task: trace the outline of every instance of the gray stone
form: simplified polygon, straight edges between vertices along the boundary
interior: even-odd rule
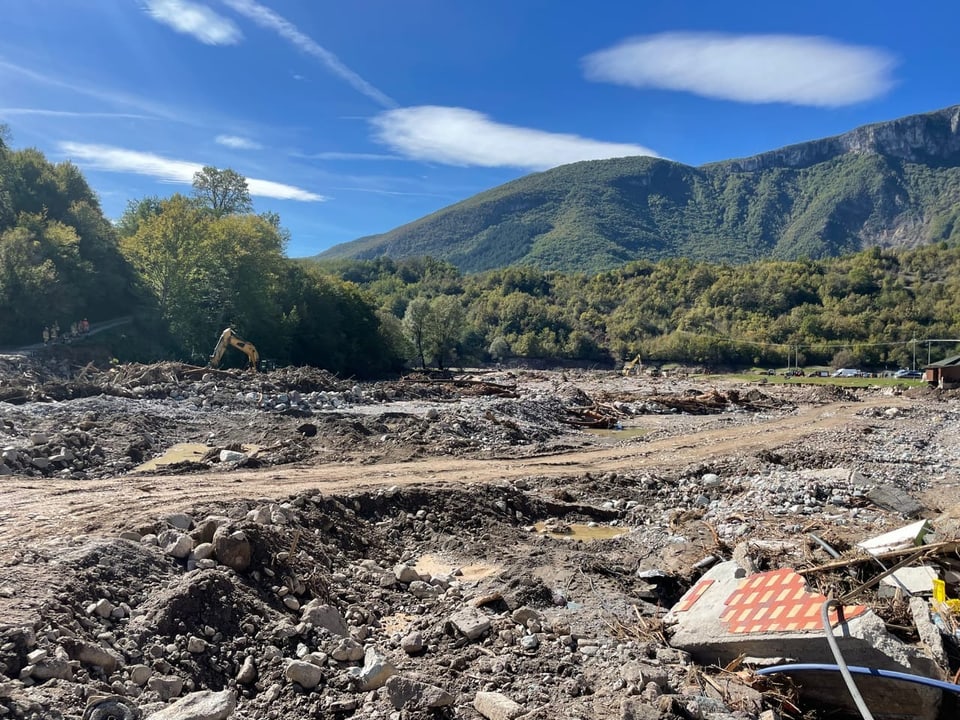
[[[466,607],[455,613],[449,618],[448,623],[452,624],[458,631],[472,641],[477,640],[492,627],[489,617],[477,608],[470,607]]]
[[[207,647],[207,644],[205,640],[196,636],[192,636],[188,639],[187,646],[188,653],[196,654],[200,654],[206,651]]]
[[[105,598],[101,598],[101,599],[90,605],[87,609],[88,614],[94,614],[102,618],[109,618],[115,607],[110,601]]]
[[[199,544],[194,547],[192,557],[196,560],[209,559],[214,557],[215,551],[214,546],[212,542],[205,542]]]
[[[39,469],[45,469],[49,467],[52,461],[47,457],[41,456],[39,457],[35,457],[30,460],[31,464],[35,467]]]
[[[67,660],[58,658],[46,658],[32,666],[30,675],[33,679],[43,681],[53,679],[73,680],[72,668]]]
[[[505,695],[497,692],[480,692],[476,693],[473,704],[475,710],[488,720],[513,720],[522,713],[523,707]]]
[[[365,655],[363,647],[357,642],[351,638],[342,638],[331,652],[330,656],[334,659],[340,662],[348,661],[352,662],[364,659]]]
[[[538,638],[534,635],[525,635],[520,638],[519,643],[522,649],[526,651],[534,651],[538,649],[540,644]]]
[[[234,691],[228,689],[218,692],[204,690],[191,693],[165,708],[148,716],[147,720],[227,720],[233,713],[237,704],[237,699]]]
[[[169,530],[159,534],[159,542],[165,554],[179,559],[186,558],[194,548],[194,539],[187,534],[176,530]]]
[[[401,647],[408,655],[415,655],[420,653],[424,650],[425,646],[422,634],[416,631],[404,636],[401,640]]]
[[[159,675],[154,675],[148,679],[147,685],[150,690],[156,693],[160,698],[164,702],[180,695],[183,688],[183,680],[177,676]]]
[[[296,660],[292,660],[287,663],[285,671],[285,677],[290,682],[294,682],[309,690],[317,687],[322,679],[323,675],[322,669],[313,663]]]
[[[248,512],[246,516],[246,520],[259,524],[269,524],[270,522],[271,512],[269,507],[265,506],[261,506]]]
[[[412,566],[402,563],[396,565],[393,569],[393,573],[396,578],[396,580],[402,583],[409,583],[420,580],[419,573]]]
[[[300,602],[295,596],[287,594],[282,599],[283,604],[290,610],[294,611],[298,611],[300,608]]]
[[[521,606],[512,612],[511,619],[516,623],[524,627],[527,627],[530,619],[542,624],[544,620],[544,618],[542,614],[536,610],[527,606]]]
[[[175,513],[165,517],[163,520],[168,526],[182,530],[189,530],[193,523],[193,518],[189,515],[185,513]]]
[[[321,602],[318,598],[309,602],[301,608],[301,621],[309,623],[315,627],[323,627],[335,635],[346,636],[350,633],[342,616],[337,608]]]
[[[237,675],[236,679],[239,684],[248,685],[253,684],[256,680],[258,675],[258,671],[254,660],[252,656],[247,656],[244,661]]]
[[[220,563],[238,572],[243,572],[249,568],[252,557],[252,546],[246,534],[240,530],[232,532],[228,527],[220,526],[214,534],[213,542],[216,558]]]
[[[102,668],[108,674],[113,672],[117,667],[120,661],[118,656],[95,643],[70,637],[62,639],[62,645],[71,659]]]
[[[396,709],[424,710],[452,705],[455,700],[454,696],[439,687],[416,680],[398,675],[394,675],[387,680],[385,684],[388,697]]]
[[[246,453],[225,449],[220,451],[219,458],[220,462],[225,463],[231,463],[242,464],[248,461],[249,457]]]
[[[442,592],[441,588],[435,586],[420,580],[415,580],[409,583],[408,589],[411,594],[420,599],[435,598],[439,596]]]
[[[657,707],[640,698],[632,697],[623,700],[620,709],[620,720],[660,720],[663,716]]]
[[[370,647],[365,651],[364,664],[359,674],[361,688],[366,691],[374,690],[383,686],[390,677],[396,674],[396,669],[388,659],[374,648]]]
[[[129,667],[130,680],[138,686],[143,687],[154,673],[153,669],[146,665],[142,664],[138,664]]]
[[[659,688],[664,689],[667,687],[669,678],[666,670],[662,667],[636,661],[631,661],[623,664],[620,669],[621,678],[626,682],[641,688],[646,687],[650,682],[655,683]]]

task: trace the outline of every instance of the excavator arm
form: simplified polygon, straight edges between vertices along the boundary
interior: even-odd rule
[[[233,332],[231,328],[226,328],[222,333],[218,341],[213,353],[210,357],[210,363],[211,367],[218,368],[225,352],[228,347],[233,347],[241,351],[247,356],[249,364],[249,369],[257,370],[259,362],[259,354],[255,346],[251,343],[240,338]]]

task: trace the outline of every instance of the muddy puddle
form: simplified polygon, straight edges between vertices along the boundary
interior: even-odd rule
[[[445,560],[437,555],[425,554],[419,558],[414,567],[420,574],[443,575],[456,573],[457,581],[468,582],[480,580],[500,572],[503,568],[497,565],[486,563],[477,563],[461,565]]]
[[[567,540],[592,541],[614,538],[629,533],[629,528],[616,526],[583,524],[573,523],[568,524],[564,523],[549,524],[545,521],[541,521],[534,524],[536,532],[554,538]]]
[[[601,438],[617,440],[628,440],[645,436],[651,432],[651,428],[639,427],[625,427],[620,429],[614,428],[590,428],[585,430],[586,433]]]
[[[178,443],[173,445],[160,455],[145,462],[134,468],[130,472],[148,472],[157,470],[158,468],[186,462],[200,462],[211,449],[208,445],[201,443]],[[252,453],[261,448],[254,445],[243,445],[243,452]]]

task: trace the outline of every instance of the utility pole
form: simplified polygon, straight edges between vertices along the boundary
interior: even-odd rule
[[[912,367],[911,369],[915,371],[916,369],[916,343],[917,341],[915,337],[914,337],[912,341],[913,343],[913,362]]]

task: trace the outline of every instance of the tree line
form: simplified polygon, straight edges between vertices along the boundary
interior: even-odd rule
[[[42,327],[57,321],[62,328],[84,315],[94,322],[130,314],[134,324],[98,338],[119,361],[176,359],[204,364],[222,329],[229,326],[279,364],[316,365],[346,376],[375,377],[410,367],[442,367],[523,359],[585,363],[611,367],[638,354],[649,361],[699,363],[721,368],[799,364],[835,364],[877,367],[910,365],[913,338],[953,338],[960,330],[960,309],[954,301],[960,288],[960,249],[946,242],[900,251],[874,249],[837,259],[758,262],[741,266],[680,259],[634,262],[600,273],[562,273],[518,265],[469,275],[436,258],[317,261],[289,259],[285,254],[289,236],[275,213],[255,214],[245,179],[234,171],[206,167],[196,175],[191,193],[131,200],[116,224],[105,219],[97,198],[77,168],[69,163],[52,164],[36,149],[12,150],[0,131],[0,348],[39,342]]]

